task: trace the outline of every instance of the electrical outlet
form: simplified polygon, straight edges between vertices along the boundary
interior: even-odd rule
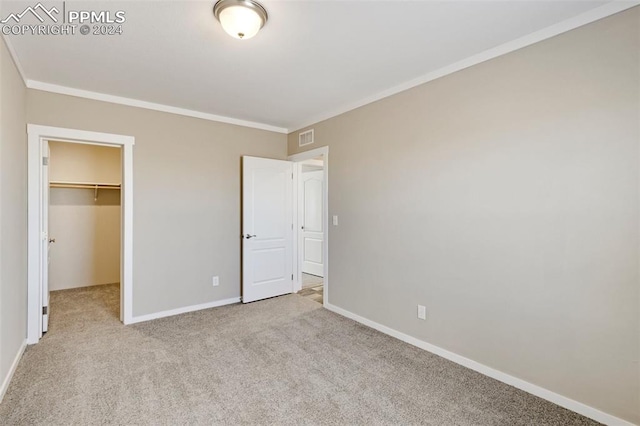
[[[214,287],[219,285],[219,277],[217,276],[213,276],[212,280],[212,284]]]
[[[417,315],[418,319],[425,320],[426,318],[426,307],[422,305],[417,305]]]

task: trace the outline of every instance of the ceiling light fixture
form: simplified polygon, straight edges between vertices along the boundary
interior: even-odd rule
[[[268,18],[266,9],[254,0],[220,0],[215,3],[213,10],[214,15],[228,34],[235,38],[242,39],[248,39],[256,35],[259,30],[264,26]]]

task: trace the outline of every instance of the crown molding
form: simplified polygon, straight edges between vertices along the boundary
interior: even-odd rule
[[[631,8],[640,5],[640,0],[622,1],[616,0],[576,16],[543,29],[472,56],[360,100],[311,117],[286,128],[192,110],[134,99],[79,89],[27,79],[16,53],[8,38],[3,35],[6,46],[26,86],[31,89],[119,104],[187,116],[212,121],[286,134],[297,131],[314,124],[337,116],[366,105],[456,72],[520,49]]]
[[[89,99],[152,110],[169,113],[212,121],[219,122],[268,131],[285,134],[288,134],[288,129],[271,125],[211,114],[203,112],[134,99],[74,88],[26,79],[26,88],[37,90]]]
[[[445,76],[531,45],[596,21],[631,8],[640,5],[640,0],[622,1],[616,0],[535,32],[474,55],[396,86],[360,100],[312,117],[308,119],[294,124],[289,127],[293,133],[315,124],[377,101]]]
[[[24,72],[15,50],[9,39],[3,33],[2,38],[9,53],[21,78],[25,86],[27,86],[27,81],[26,76]]]

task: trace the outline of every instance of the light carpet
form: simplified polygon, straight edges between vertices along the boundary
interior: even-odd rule
[[[289,295],[244,305],[230,305],[124,327],[118,320],[119,289],[116,285],[53,292],[50,330],[38,344],[27,349],[0,408],[1,425],[208,425],[213,424],[336,425],[584,425],[596,423],[553,404],[402,342],[326,310],[319,304],[298,295]]]

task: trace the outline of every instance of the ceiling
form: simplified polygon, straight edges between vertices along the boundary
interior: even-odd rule
[[[236,40],[227,35],[212,15],[213,1],[126,1],[65,2],[66,10],[123,10],[127,13],[122,35],[33,36],[29,35],[8,36],[26,79],[160,104],[293,130],[345,110],[392,88],[603,5],[606,1],[272,1],[262,1],[269,14],[269,21],[256,37],[249,40]],[[19,12],[32,3],[2,1],[2,18],[9,12]],[[45,6],[62,5],[61,1],[43,1]]]

